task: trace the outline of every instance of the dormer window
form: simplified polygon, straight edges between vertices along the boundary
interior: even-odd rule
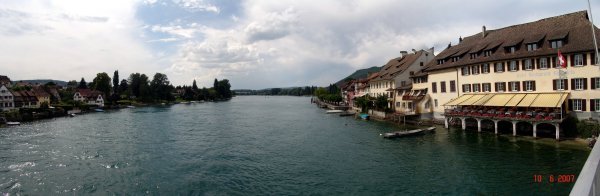
[[[444,64],[445,60],[443,59],[439,59],[437,62],[438,65]]]
[[[506,49],[505,47],[506,53],[515,53],[516,51],[516,46],[509,46],[511,47],[506,47]]]
[[[470,55],[470,59],[476,59],[478,57],[478,53],[471,53]]]
[[[485,50],[484,53],[484,57],[486,57],[491,56],[492,52],[491,50]]]
[[[537,43],[529,43],[531,44],[527,44],[527,51],[533,51],[538,49],[538,47]]]
[[[456,56],[458,57],[452,57],[452,62],[456,62],[456,61],[460,60],[460,57]]]
[[[554,40],[550,41],[550,43],[551,47],[555,49],[559,48],[563,46],[563,40]]]

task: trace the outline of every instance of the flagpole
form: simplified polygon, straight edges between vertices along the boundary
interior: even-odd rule
[[[597,44],[595,31],[592,12],[590,1],[588,0],[588,5],[590,17],[592,31],[594,44],[596,56],[595,54],[595,63],[592,59],[592,64],[598,64],[600,62],[600,58]]]

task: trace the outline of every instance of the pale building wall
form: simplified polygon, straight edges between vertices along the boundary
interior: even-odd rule
[[[2,111],[9,110],[14,108],[14,97],[7,87],[3,85],[1,85],[0,88],[0,111]]]
[[[428,95],[432,101],[433,113],[433,117],[437,119],[443,119],[444,109],[443,103],[444,104],[457,97],[459,89],[457,84],[457,92],[450,92],[450,80],[457,80],[457,69],[453,68],[449,68],[451,69],[440,70],[428,72]],[[441,82],[445,82],[446,92],[444,93],[441,92]],[[432,87],[432,83],[436,83],[437,88],[437,92],[433,94]]]

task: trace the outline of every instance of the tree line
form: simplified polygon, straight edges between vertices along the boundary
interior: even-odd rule
[[[100,91],[105,95],[105,99],[110,103],[115,103],[121,100],[133,100],[147,103],[169,101],[174,101],[178,99],[189,100],[203,100],[207,101],[226,100],[232,98],[231,86],[227,79],[219,80],[215,79],[213,87],[208,88],[204,87],[199,89],[195,79],[191,86],[180,86],[174,87],[170,82],[166,74],[160,73],[155,73],[151,79],[146,75],[142,73],[131,73],[127,79],[120,79],[118,70],[115,70],[112,79],[106,72],[98,73],[94,79],[89,83],[83,78],[78,82],[74,80],[68,82],[66,92],[64,97],[71,97],[76,89],[90,89]]]

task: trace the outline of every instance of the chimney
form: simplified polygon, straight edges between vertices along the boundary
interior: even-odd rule
[[[401,56],[399,57],[403,57],[407,55],[409,53],[406,51],[400,51]]]
[[[486,34],[486,27],[484,26],[482,26],[482,37],[485,38]]]
[[[450,48],[452,46],[451,43],[452,42],[450,42],[447,47],[448,48]]]
[[[459,39],[459,43],[461,43],[463,39],[462,40],[462,36],[460,36]]]

